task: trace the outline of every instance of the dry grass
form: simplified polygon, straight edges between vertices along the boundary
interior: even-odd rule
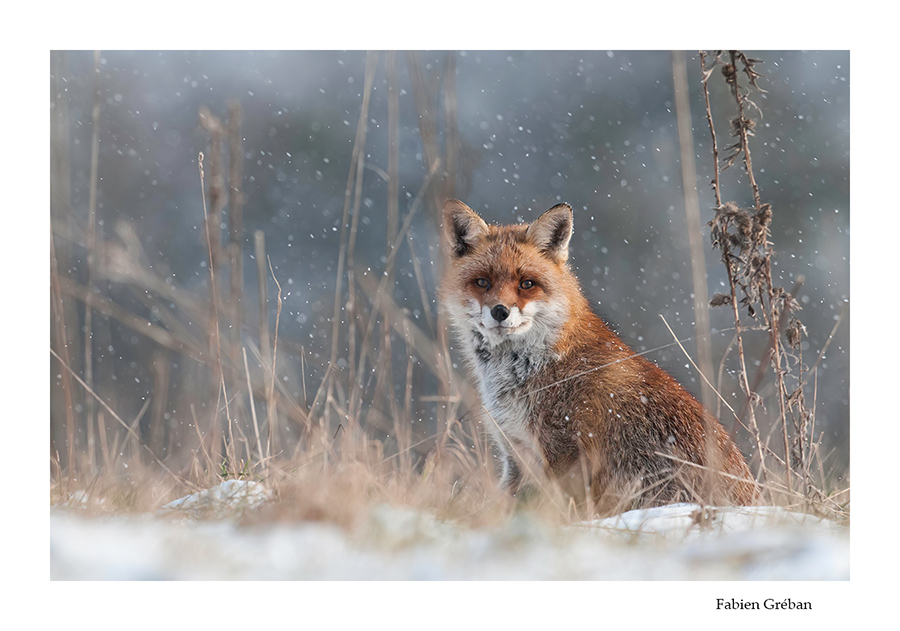
[[[51,340],[52,361],[62,377],[63,397],[52,404],[64,412],[65,426],[51,430],[55,442],[69,451],[51,450],[51,503],[99,511],[148,511],[182,495],[231,479],[262,480],[276,497],[259,519],[325,519],[348,525],[375,503],[407,504],[470,522],[489,521],[511,509],[511,502],[496,490],[490,446],[470,420],[475,401],[471,390],[450,365],[446,336],[436,335],[432,327],[443,326],[441,316],[433,312],[417,261],[414,269],[429,331],[391,300],[398,252],[406,245],[415,259],[409,234],[412,219],[422,211],[437,216],[437,204],[451,184],[441,164],[454,164],[454,157],[441,154],[429,105],[441,94],[415,63],[417,103],[428,121],[422,130],[429,147],[428,172],[418,196],[401,213],[397,153],[399,131],[396,92],[391,100],[391,163],[385,173],[389,193],[385,271],[377,276],[360,268],[354,260],[366,150],[367,108],[379,55],[368,56],[364,94],[348,178],[336,277],[330,362],[309,367],[310,357],[301,347],[296,355],[280,347],[281,285],[266,254],[263,233],[255,234],[259,301],[244,300],[241,253],[243,197],[240,187],[240,106],[230,103],[226,124],[205,107],[198,116],[209,137],[209,148],[198,156],[199,197],[208,262],[208,297],[204,299],[164,277],[153,264],[130,224],[117,225],[115,238],[83,240],[82,228],[66,214],[52,215],[53,241],[90,243],[93,280],[129,288],[157,312],[159,323],[149,323],[135,312],[57,272],[64,266],[52,260],[54,314],[75,306],[118,321],[166,352],[153,352],[153,394],[135,418],[125,419],[80,376],[81,367],[72,361],[72,348],[91,348],[91,335],[74,341],[65,337],[78,328],[63,326],[61,314]],[[194,366],[176,404],[180,415],[192,423],[168,423],[162,396],[175,372],[161,365],[166,357]],[[236,335],[248,306],[260,304],[259,338],[251,340]],[[298,362],[303,381],[303,399],[293,397],[278,376],[296,372]],[[415,420],[425,407],[436,413],[437,423],[423,434]],[[397,55],[389,55],[386,63],[392,85],[396,86]],[[404,374],[393,375],[397,355],[409,357]],[[436,388],[417,375],[424,367],[438,383]],[[322,377],[318,384],[305,383],[310,367]],[[349,366],[339,370],[336,360],[347,349]],[[227,219],[229,244],[223,244],[219,228]],[[91,401],[97,413],[79,413],[83,401]],[[393,396],[395,380],[403,384],[404,400]],[[97,433],[97,444],[83,443],[78,436]]]
[[[208,298],[204,299],[166,278],[152,265],[131,225],[119,225],[115,239],[91,238],[92,280],[130,289],[159,316],[155,324],[58,271],[67,267],[51,260],[54,326],[51,332],[53,370],[63,375],[53,417],[51,456],[51,503],[99,512],[150,511],[177,497],[231,479],[261,480],[274,494],[274,501],[244,518],[251,521],[323,520],[351,527],[374,505],[385,502],[422,509],[443,517],[475,525],[499,523],[518,507],[498,490],[491,447],[476,419],[478,404],[470,385],[452,366],[443,316],[433,310],[409,233],[412,218],[421,211],[437,221],[442,200],[469,176],[451,141],[442,150],[432,103],[443,102],[445,138],[456,138],[455,86],[429,80],[414,54],[408,58],[428,172],[417,195],[404,210],[399,203],[397,153],[399,129],[396,93],[389,100],[390,163],[382,176],[388,181],[386,263],[373,273],[358,267],[354,259],[365,159],[367,104],[379,56],[370,54],[346,191],[340,246],[337,254],[330,360],[316,364],[306,351],[280,339],[281,287],[266,254],[262,232],[255,235],[259,300],[245,299],[241,260],[243,198],[240,188],[240,107],[232,103],[226,124],[204,108],[199,117],[211,139],[200,172],[209,269]],[[776,398],[783,415],[779,436],[755,421],[755,394],[747,381],[738,290],[757,286],[744,273],[748,257],[726,245],[722,253],[733,283],[727,302],[735,310],[736,342],[749,405],[745,419],[758,447],[754,460],[771,501],[832,514],[847,513],[849,489],[827,492],[826,462],[813,435],[815,420],[805,403],[808,374],[800,373],[797,395],[779,381]],[[191,423],[169,423],[158,399],[148,399],[136,418],[121,418],[115,400],[104,400],[71,363],[77,355],[90,357],[91,336],[70,339],[78,327],[64,326],[67,311],[76,308],[111,318],[149,340],[160,352],[152,352],[154,393],[165,392],[175,372],[163,363],[179,361],[189,366],[176,408]],[[554,520],[575,520],[591,516],[552,487],[519,503]],[[425,318],[414,319],[391,299],[394,279],[400,271],[416,277]],[[779,293],[764,273],[762,289],[764,324],[773,325],[791,304],[788,293]],[[760,219],[763,206],[741,215],[719,200],[714,234],[724,235],[743,222]],[[803,326],[790,323],[788,345],[772,337],[777,371],[797,364],[792,357]],[[52,215],[53,241],[87,242],[77,223],[60,213]],[[261,315],[257,340],[233,334],[257,303]],[[279,376],[300,373],[303,397],[292,395]],[[739,153],[749,159],[749,125],[738,124]],[[414,269],[397,270],[397,252],[408,247]],[[388,82],[396,90],[397,55],[386,56]],[[421,431],[418,420],[427,408],[435,423]],[[229,244],[220,243],[223,216],[229,220]],[[339,349],[347,349],[347,367],[337,368]],[[767,245],[765,226],[752,247]],[[319,383],[306,383],[310,371],[320,376]],[[98,436],[86,445],[77,436]],[[278,289],[273,302],[268,282]],[[397,357],[409,359],[398,369]],[[404,395],[395,397],[394,383]]]

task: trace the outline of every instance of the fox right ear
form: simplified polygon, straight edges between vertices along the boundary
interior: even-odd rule
[[[488,231],[488,226],[474,211],[461,201],[454,199],[447,199],[443,209],[443,231],[449,247],[451,255],[455,258],[460,258],[473,250],[476,244]]]
[[[573,231],[573,215],[571,206],[563,203],[554,206],[545,212],[527,228],[526,238],[537,247],[546,255],[556,262],[561,264],[567,262],[569,251],[569,244]]]

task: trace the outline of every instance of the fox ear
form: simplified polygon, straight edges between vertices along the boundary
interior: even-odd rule
[[[537,247],[554,261],[561,264],[568,260],[568,247],[573,231],[573,213],[570,205],[562,203],[554,206],[545,212],[529,226],[526,232],[526,239]]]
[[[447,199],[443,209],[443,231],[453,257],[458,258],[464,256],[473,250],[476,244],[488,231],[488,226],[474,211],[461,201],[454,199]]]

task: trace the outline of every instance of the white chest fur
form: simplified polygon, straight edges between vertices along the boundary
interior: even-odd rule
[[[528,468],[536,467],[540,470],[543,459],[534,434],[534,400],[529,394],[531,378],[544,367],[548,359],[547,351],[525,338],[513,339],[492,346],[478,331],[472,331],[466,342],[466,354],[477,380],[479,390],[487,416],[485,422],[495,442],[503,453],[511,454]]]

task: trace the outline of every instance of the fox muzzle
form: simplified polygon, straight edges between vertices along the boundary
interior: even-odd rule
[[[510,311],[505,305],[501,304],[497,304],[490,311],[491,315],[496,321],[501,322],[505,321],[510,315]]]

